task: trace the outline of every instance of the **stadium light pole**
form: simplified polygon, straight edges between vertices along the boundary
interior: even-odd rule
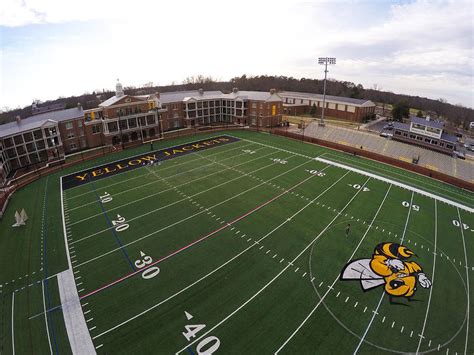
[[[321,119],[319,125],[320,126],[325,126],[324,118],[325,106],[326,87],[327,73],[328,72],[327,68],[328,64],[331,65],[335,65],[336,63],[336,58],[330,57],[319,57],[318,60],[318,64],[326,66],[324,71],[325,75],[324,79],[323,98],[323,103]]]

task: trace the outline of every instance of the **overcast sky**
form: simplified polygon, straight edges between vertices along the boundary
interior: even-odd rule
[[[473,1],[386,1],[382,0],[348,1],[241,0],[237,1],[179,0],[166,1],[150,0],[123,1],[119,0],[0,0],[1,84],[0,108],[30,105],[33,99],[45,100],[104,89],[113,89],[117,77],[126,86],[139,86],[149,82],[159,85],[179,83],[186,77],[201,74],[221,80],[228,80],[235,76],[264,74],[314,78],[322,78],[324,74],[316,59],[320,56],[337,56],[337,64],[330,68],[329,78],[360,83],[367,88],[376,84],[384,90],[433,98],[445,98],[451,103],[474,107],[474,56]]]

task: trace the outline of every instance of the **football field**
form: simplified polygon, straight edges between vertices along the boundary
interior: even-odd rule
[[[472,354],[474,350],[474,218],[472,212],[472,194],[401,170],[315,146],[265,134],[230,132],[169,142],[132,157],[121,156],[120,160],[95,162],[76,171],[48,177],[57,188],[42,189],[43,205],[57,200],[59,218],[41,227],[41,267],[46,269],[43,250],[46,239],[58,246],[54,259],[63,260],[62,266],[40,279],[36,286],[2,292],[2,353],[29,353],[33,346],[41,353],[69,353],[70,331],[89,336],[96,353],[187,353],[286,354],[321,353],[415,353]],[[389,275],[378,276],[368,267],[382,249]],[[69,291],[71,301],[77,291],[80,305],[62,301]],[[0,273],[3,281],[15,273],[15,266]],[[400,287],[399,280],[411,276],[415,283],[406,282]],[[73,278],[58,276],[69,268]],[[15,248],[17,252],[28,249],[26,242]],[[406,286],[405,298],[395,294]]]

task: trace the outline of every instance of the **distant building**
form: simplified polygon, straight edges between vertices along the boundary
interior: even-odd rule
[[[22,119],[18,116],[16,121],[4,124],[0,126],[0,164],[7,175],[11,172],[19,168],[30,166],[38,163],[43,164],[64,159],[65,149],[63,145],[63,139],[69,139],[60,135],[60,131],[71,122],[81,121],[83,118],[83,112],[82,107],[78,106],[79,107],[66,110],[49,112]]]
[[[32,115],[36,115],[49,112],[63,110],[65,109],[66,105],[63,103],[52,104],[39,106],[36,102],[33,102],[31,109],[31,111]]]
[[[2,176],[7,176],[12,172],[20,168],[43,165],[64,159],[65,155],[87,149],[108,145],[116,145],[136,141],[145,141],[161,138],[164,132],[179,128],[220,125],[226,123],[244,126],[269,127],[280,125],[282,116],[282,99],[273,89],[269,92],[240,91],[236,88],[226,95],[220,91],[209,91],[199,90],[135,96],[125,95],[121,84],[117,82],[115,95],[101,103],[96,109],[83,110],[79,103],[77,108],[63,110],[52,110],[26,118],[17,120],[0,126],[0,182],[3,183]]]
[[[444,123],[439,121],[434,121],[429,118],[421,118],[411,115],[409,124],[397,122],[393,122],[393,139],[420,146],[445,153],[452,154],[456,149],[457,137],[444,132]]]
[[[374,115],[376,105],[370,100],[359,99],[327,95],[326,94],[325,103],[325,116],[356,122],[362,122],[364,117]],[[285,114],[292,115],[300,115],[309,113],[313,104],[316,106],[316,116],[320,116],[322,111],[323,103],[323,95],[318,94],[283,91],[278,93],[283,100],[283,110]]]

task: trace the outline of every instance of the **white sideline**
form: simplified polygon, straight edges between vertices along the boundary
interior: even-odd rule
[[[458,212],[459,223],[460,225],[459,227],[461,231],[465,260],[466,270],[466,274],[467,296],[467,308],[466,313],[467,317],[466,326],[466,337],[464,353],[467,354],[468,346],[469,329],[470,311],[470,292],[469,279],[468,262],[467,254],[465,241],[464,230],[462,221],[458,208],[457,212]]]
[[[262,292],[284,273],[287,269],[293,265],[300,256],[304,254],[329,228],[333,223],[344,211],[363,189],[359,189],[354,195],[347,203],[337,214],[326,226],[298,255],[290,262],[271,280],[251,297],[232,312],[222,320],[211,328],[206,332],[192,342],[188,344],[183,348],[177,351],[177,354],[185,350],[190,346],[201,340],[205,336],[225,322],[244,307]],[[364,187],[370,178],[363,184]]]
[[[200,282],[216,272],[252,248],[257,245],[258,245],[269,236],[286,224],[310,205],[312,204],[333,187],[349,173],[349,171],[328,187],[322,192],[299,210],[292,215],[288,218],[285,218],[283,222],[262,237],[244,250],[199,279],[172,295],[160,302],[130,318],[107,330],[93,337],[95,339],[108,333],[147,313],[157,307],[165,303]],[[320,171],[322,171],[329,167],[327,166]]]
[[[440,201],[462,209],[472,213],[474,212],[474,208],[470,207],[464,205],[448,199],[405,184],[398,182],[398,181],[382,177],[378,175],[359,169],[329,160],[322,158],[318,157],[313,159],[315,159],[323,162],[359,173],[376,179],[382,181],[393,184],[393,185],[407,189]],[[283,151],[304,157],[311,159],[309,156],[273,146],[271,145],[243,138],[238,137],[228,134],[229,136],[253,143],[272,148],[278,150]],[[326,153],[322,153],[321,155],[328,154]]]
[[[67,235],[64,212],[64,199],[62,185],[63,175],[60,178],[60,185],[61,211],[62,217],[63,233],[68,264],[68,269],[57,275],[61,302],[64,320],[71,348],[73,354],[96,354],[84,317],[77,290],[75,283],[73,271],[67,239]]]
[[[436,259],[437,243],[437,204],[436,199],[434,200],[435,212],[434,220],[435,224],[434,239],[433,262],[433,269],[431,277],[432,286],[434,284],[435,274]],[[430,306],[432,295],[433,286],[430,288],[428,302],[424,320],[417,347],[416,354],[419,354],[421,343],[424,337],[424,333],[428,316],[430,308]]]
[[[44,281],[42,281],[42,293],[44,314],[46,331],[47,333],[48,341],[50,352],[51,355],[53,354],[50,336],[48,323],[47,318],[46,306],[45,299],[44,285]]]
[[[397,181],[374,174],[363,170],[346,165],[329,160],[322,158],[314,158],[321,162],[335,166],[358,173],[384,182],[389,183],[394,185],[408,190],[440,201],[469,212],[472,213],[474,212],[474,208],[469,207],[457,202],[448,199],[434,194],[411,186]]]
[[[58,274],[58,283],[63,316],[71,348],[73,354],[95,354],[95,349],[87,327],[79,297],[76,287],[72,270],[72,268]]]

